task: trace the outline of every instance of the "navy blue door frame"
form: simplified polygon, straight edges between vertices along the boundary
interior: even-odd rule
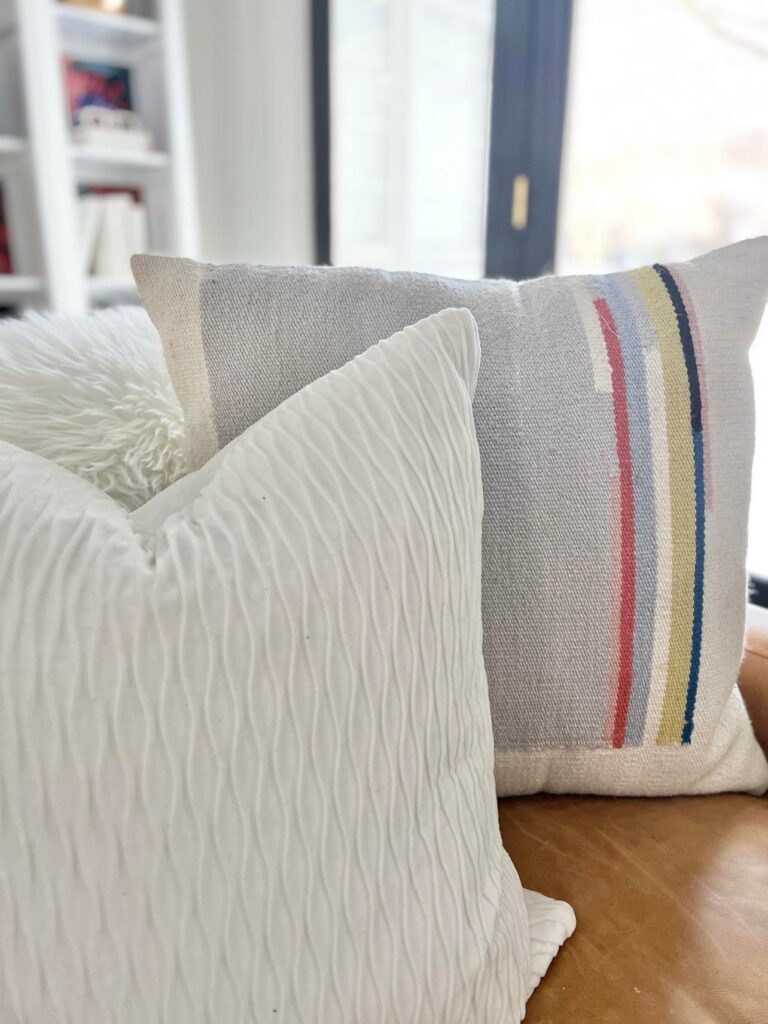
[[[524,278],[536,276],[552,269],[554,259],[561,157],[572,16],[572,0],[497,0],[495,30],[487,208],[486,276]],[[314,145],[314,189],[316,262],[331,263],[330,159],[331,155],[329,57],[330,27],[330,0],[312,0],[312,65]]]
[[[497,0],[489,164],[486,246],[486,276],[524,279],[550,272],[554,264],[561,163],[572,19],[572,0]]]

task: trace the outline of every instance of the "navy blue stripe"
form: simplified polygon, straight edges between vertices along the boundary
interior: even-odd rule
[[[700,665],[703,609],[705,523],[704,494],[704,448],[702,431],[693,433],[693,445],[695,476],[696,508],[695,540],[696,554],[694,573],[694,590],[691,659],[684,720],[681,738],[683,744],[690,743],[694,725],[694,714]]]
[[[694,471],[695,528],[695,549],[691,653],[684,719],[680,742],[687,744],[691,742],[694,725],[694,715],[700,668],[703,610],[705,525],[704,452],[702,428],[701,395],[698,371],[689,318],[679,289],[668,268],[660,264],[655,264],[653,269],[657,272],[665,286],[675,311],[689,385]]]
[[[690,394],[691,427],[694,432],[701,432],[702,428],[701,399],[698,372],[690,324],[682,297],[675,281],[668,268],[660,264],[655,264],[653,268],[660,276],[667,290],[675,310],[688,378]]]

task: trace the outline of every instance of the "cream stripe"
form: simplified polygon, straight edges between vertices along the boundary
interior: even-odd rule
[[[213,409],[210,379],[205,349],[201,311],[201,293],[205,267],[200,265],[200,272],[190,284],[193,294],[190,298],[189,319],[189,332],[185,340],[187,347],[183,364],[185,372],[191,375],[192,379],[186,387],[186,407],[190,413],[190,439],[192,466],[201,467],[219,451],[219,442]]]
[[[660,725],[667,677],[672,578],[672,548],[667,429],[661,356],[658,347],[644,348],[647,399],[651,436],[656,514],[656,597],[651,682],[644,737],[654,741]]]
[[[592,298],[589,292],[578,286],[574,286],[572,292],[585,332],[592,362],[595,390],[600,393],[612,394],[612,377],[604,340],[598,316],[593,304]]]
[[[131,266],[144,306],[158,329],[163,344],[164,354],[173,385],[185,413],[189,451],[189,467],[192,471],[202,466],[218,451],[219,445],[212,404],[210,380],[203,337],[200,310],[200,291],[208,266],[191,260],[149,255],[132,256]]]

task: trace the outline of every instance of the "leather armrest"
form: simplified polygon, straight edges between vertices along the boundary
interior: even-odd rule
[[[739,686],[753,725],[756,737],[768,757],[768,609],[749,604],[747,611],[747,618],[744,651],[739,677]]]

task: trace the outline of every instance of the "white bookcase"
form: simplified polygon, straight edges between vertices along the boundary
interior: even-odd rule
[[[15,272],[0,275],[0,306],[35,307],[70,313],[135,297],[132,280],[86,276],[82,269],[77,198],[79,185],[113,185],[140,189],[148,212],[149,243],[152,251],[195,256],[198,248],[197,216],[187,92],[182,16],[183,0],[132,0],[129,14],[110,14],[53,0],[0,0],[0,176]],[[104,62],[130,68],[133,105],[154,138],[154,149],[147,151],[88,147],[72,143],[64,83],[64,57]]]

